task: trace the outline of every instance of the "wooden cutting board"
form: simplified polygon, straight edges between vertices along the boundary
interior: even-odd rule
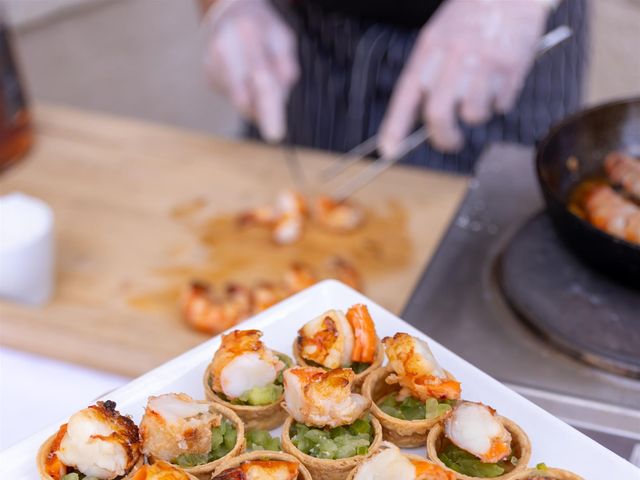
[[[208,336],[192,331],[183,323],[174,303],[147,308],[142,305],[147,292],[163,292],[178,266],[213,260],[224,261],[230,253],[243,260],[238,269],[260,271],[263,258],[253,258],[250,247],[230,249],[215,247],[203,251],[201,229],[213,215],[233,212],[270,201],[290,181],[281,149],[248,142],[234,142],[122,118],[50,106],[36,108],[37,142],[27,159],[0,177],[0,194],[19,190],[47,201],[56,215],[57,273],[56,294],[49,305],[36,309],[0,301],[0,341],[3,345],[127,375],[139,375],[205,340]],[[395,313],[400,311],[449,223],[465,191],[467,178],[407,167],[395,167],[357,194],[357,200],[373,212],[381,212],[379,226],[368,233],[383,245],[404,234],[408,238],[398,243],[402,262],[366,279],[366,293]],[[301,150],[297,153],[310,175],[326,166],[333,156],[315,151]],[[385,215],[395,216],[398,223],[385,219]],[[343,249],[340,240],[332,248]]]

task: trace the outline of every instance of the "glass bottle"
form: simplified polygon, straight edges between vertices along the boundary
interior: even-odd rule
[[[0,173],[24,156],[29,149],[33,142],[33,133],[29,109],[20,76],[15,63],[11,41],[11,34],[7,25],[5,13],[0,3]]]

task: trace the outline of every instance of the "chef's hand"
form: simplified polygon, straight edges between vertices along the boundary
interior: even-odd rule
[[[286,131],[286,105],[289,93],[299,74],[296,52],[296,43],[294,35],[267,0],[219,0],[209,9],[205,21],[211,29],[205,56],[205,67],[215,87],[230,99],[233,104],[245,118],[257,124],[261,134],[267,141],[278,142],[284,138]]]
[[[458,112],[465,123],[476,125],[488,121],[494,112],[505,113],[513,107],[536,54],[537,42],[544,32],[546,19],[552,7],[552,0],[447,0],[423,28],[396,86],[380,130],[379,149],[384,154],[391,154],[409,133],[420,113],[423,118],[424,124],[431,136],[430,141],[437,149],[448,152],[459,150],[465,141],[458,124]]]

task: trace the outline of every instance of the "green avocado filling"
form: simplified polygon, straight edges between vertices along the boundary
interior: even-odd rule
[[[250,430],[245,435],[246,443],[248,452],[259,450],[277,451],[281,451],[280,439],[277,437],[272,437],[269,431],[263,430]]]
[[[235,399],[230,399],[222,393],[216,392],[220,398],[235,405],[262,406],[270,405],[278,401],[281,397],[283,393],[283,369],[278,375],[274,383],[260,387],[255,387],[245,392],[239,397]],[[285,369],[290,368],[294,362],[287,355],[276,353],[278,357],[285,365]],[[209,381],[211,387],[211,378]]]
[[[437,418],[449,411],[456,402],[453,400],[440,400],[433,398],[428,399],[425,403],[413,397],[408,397],[401,401],[397,401],[396,393],[391,393],[381,399],[378,403],[379,408],[384,412],[391,416],[399,419],[411,421]]]
[[[324,429],[312,428],[297,422],[292,425],[290,432],[292,443],[305,454],[322,459],[340,459],[367,454],[373,438],[373,429],[369,417],[356,420],[352,425]]]
[[[539,470],[544,471],[548,470],[548,468],[546,464],[544,463],[539,463],[536,465],[536,469]]]
[[[237,432],[235,426],[226,418],[222,420],[221,425],[212,429],[211,448],[209,454],[192,454],[186,453],[180,455],[173,460],[172,463],[184,468],[190,468],[217,460],[225,456],[232,450],[236,443],[237,437]]]
[[[511,470],[518,460],[515,456],[511,456],[508,460],[495,463],[484,463],[475,456],[451,443],[448,443],[438,456],[445,465],[455,471],[464,475],[475,477],[488,478],[498,477],[504,473]]]

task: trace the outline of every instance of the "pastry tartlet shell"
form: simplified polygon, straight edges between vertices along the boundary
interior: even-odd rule
[[[364,455],[359,455],[343,459],[319,459],[306,454],[297,448],[292,442],[290,436],[290,429],[295,420],[290,415],[285,421],[283,427],[281,441],[283,450],[288,453],[296,457],[310,472],[313,480],[344,480],[354,468],[355,468],[368,456]],[[373,439],[370,446],[370,450],[377,450],[382,440],[382,427],[376,418],[372,416],[370,420],[374,431]]]
[[[583,478],[576,474],[566,470],[554,468],[548,468],[545,470],[540,470],[535,468],[531,468],[520,472],[511,478],[511,480],[527,480],[533,477],[540,477],[547,478],[551,480],[584,480]]]
[[[203,377],[203,385],[206,399],[221,405],[235,412],[243,422],[246,430],[271,430],[276,428],[282,424],[288,415],[282,406],[284,394],[272,404],[263,406],[240,405],[236,405],[223,399],[214,392],[209,383],[209,380],[212,376],[213,363],[209,363]],[[286,355],[274,350],[272,351],[278,355]]]
[[[512,452],[518,458],[518,462],[511,471],[496,477],[491,477],[495,480],[514,480],[521,472],[527,468],[531,455],[531,443],[526,433],[514,422],[508,419],[499,415],[495,417],[502,423],[512,436]],[[430,429],[427,439],[427,455],[429,459],[443,468],[455,474],[458,480],[481,480],[480,477],[473,477],[462,474],[451,469],[444,464],[438,456],[439,447],[444,436],[444,426],[442,421]]]
[[[398,386],[386,384],[385,380],[393,371],[391,366],[379,368],[369,374],[362,387],[362,395],[372,402],[371,412],[380,422],[382,426],[384,439],[393,443],[402,448],[414,448],[424,446],[429,430],[448,416],[448,412],[432,419],[418,420],[405,420],[394,417],[384,412],[377,404],[379,400],[390,393],[398,390]],[[455,377],[445,370],[448,377],[454,381]]]
[[[232,410],[224,406],[214,402],[208,401],[203,401],[199,403],[207,403],[213,411],[220,414],[224,417],[232,422],[236,430],[237,434],[236,443],[229,453],[223,457],[208,463],[191,467],[178,467],[187,473],[196,477],[201,480],[210,480],[211,474],[222,462],[235,457],[243,453],[246,447],[245,436],[245,428],[243,423],[239,416]],[[147,455],[151,462],[156,460],[153,455]]]
[[[414,460],[423,462],[427,462],[434,463],[432,462],[426,458],[413,454],[409,454],[403,453],[403,456],[409,459],[410,460]],[[360,465],[357,466],[357,467],[353,469],[349,475],[346,480],[353,480],[357,472],[360,467]],[[371,455],[375,454],[377,452],[373,452],[365,458],[365,460]]]
[[[222,463],[213,471],[212,478],[214,478],[218,475],[229,469],[237,467],[245,462],[255,460],[276,460],[294,462],[299,464],[299,469],[298,480],[313,480],[311,475],[305,466],[301,463],[299,459],[292,455],[286,453],[273,451],[260,450],[242,454]]]

